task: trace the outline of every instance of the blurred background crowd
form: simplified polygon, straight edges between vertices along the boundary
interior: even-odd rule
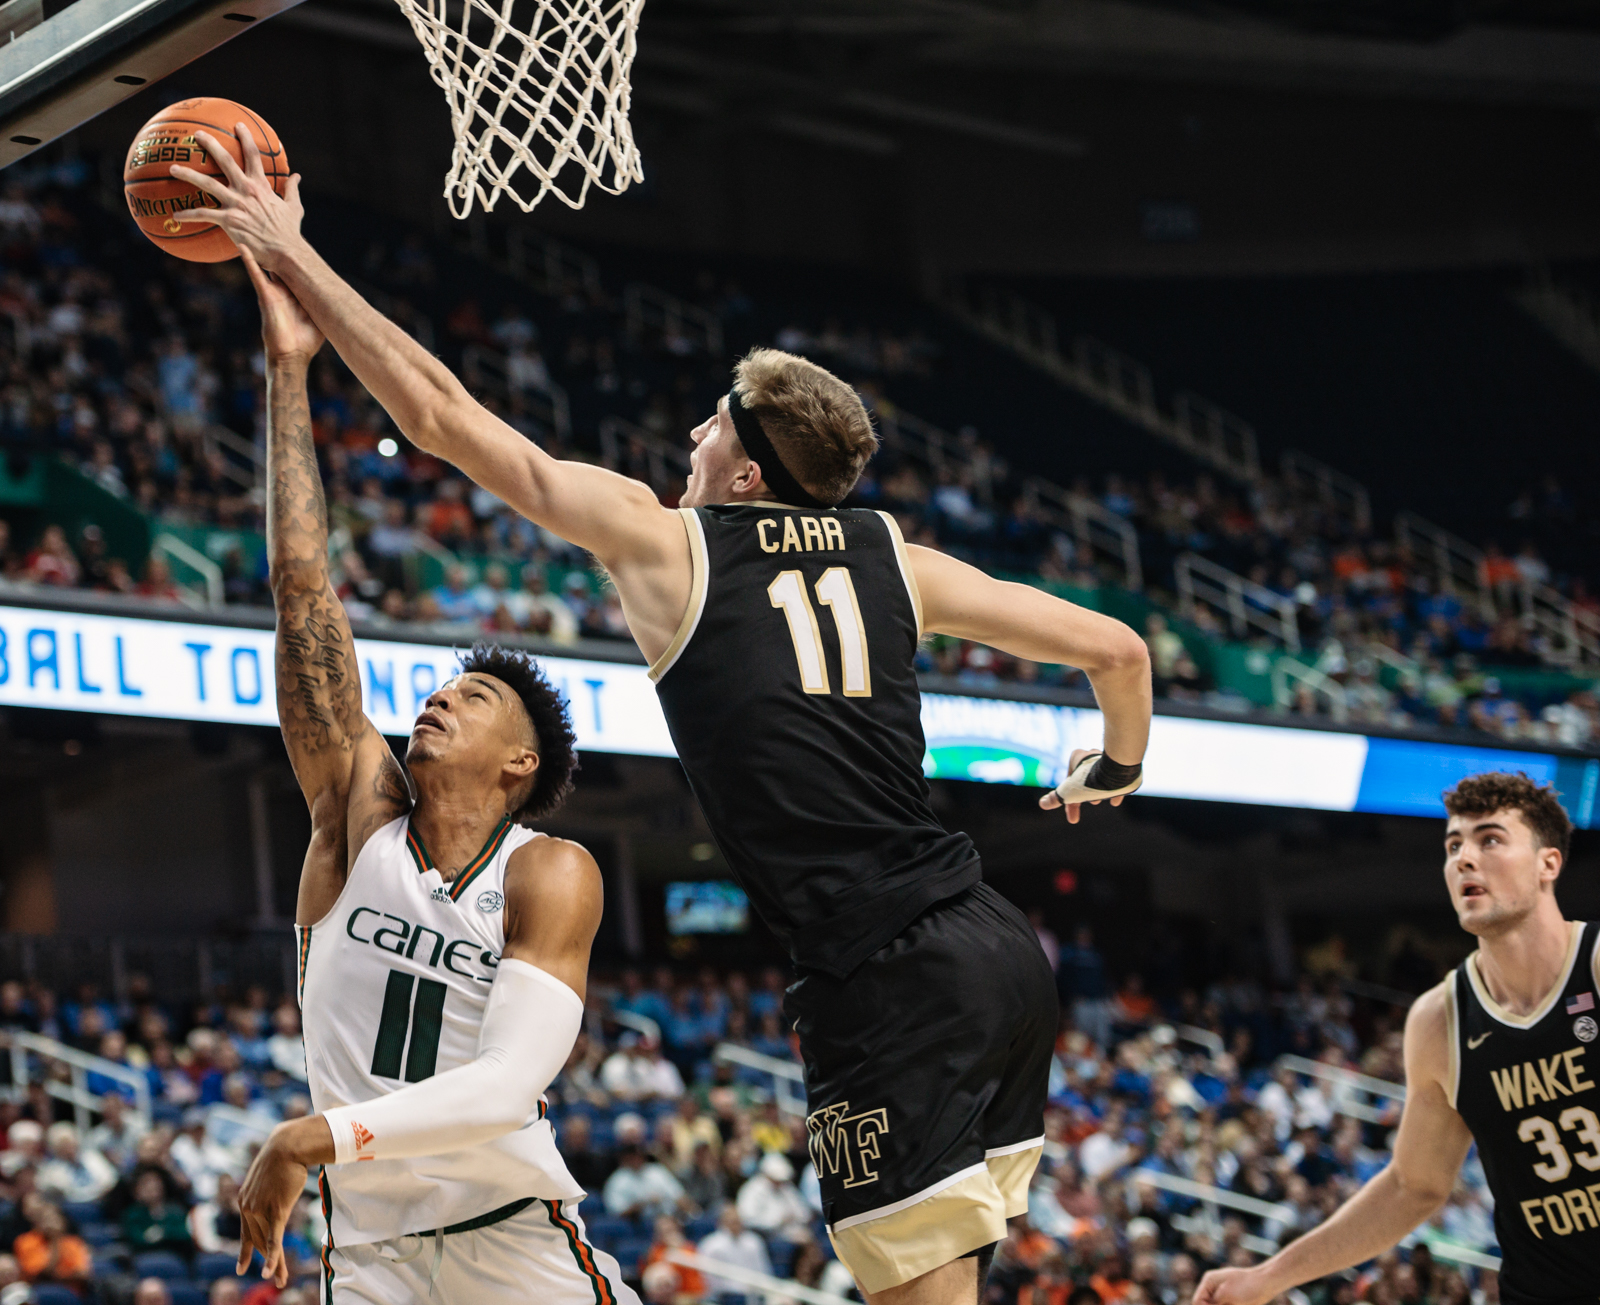
[[[859,386],[887,441],[850,503],[894,511],[906,536],[1119,615],[1148,631],[1162,699],[1230,712],[1268,709],[1383,728],[1448,730],[1582,747],[1600,737],[1593,684],[1527,615],[1528,594],[1554,592],[1592,618],[1600,609],[1582,566],[1554,569],[1540,549],[1580,528],[1572,498],[1557,480],[1507,487],[1506,514],[1490,526],[1470,594],[1350,511],[1282,476],[1260,473],[1247,484],[1194,468],[1093,471],[1042,497],[1033,467],[997,447],[969,423],[988,401],[980,387],[933,383],[965,345],[857,292],[859,325],[773,316],[767,305],[792,297],[784,285],[757,296],[715,273],[657,268],[682,294],[642,300],[635,285],[618,295],[584,258],[532,285],[495,274],[492,263],[399,228],[357,245],[333,212],[318,237],[376,303],[451,363],[494,411],[552,453],[601,461],[649,481],[669,507],[683,490],[688,430],[709,413],[727,382],[728,359],[757,342],[813,355]],[[0,581],[9,586],[90,589],[166,603],[209,601],[268,606],[262,537],[263,380],[253,296],[238,264],[197,265],[163,257],[99,202],[91,169],[72,161],[16,175],[0,201]],[[581,555],[407,442],[337,359],[325,354],[313,373],[312,422],[329,500],[339,591],[356,620],[530,636],[557,644],[628,638],[619,603]],[[1084,688],[1073,668],[1031,665],[970,642],[935,639],[920,669],[977,686],[1012,683]],[[102,492],[69,520],[23,491],[46,461]],[[1189,554],[1226,568],[1241,586],[1235,607],[1184,598],[1174,566]],[[1241,686],[1224,649],[1235,644],[1277,659],[1288,649],[1301,669],[1280,688]],[[1136,593],[1126,566],[1068,523],[1084,510],[1131,532],[1141,562]],[[911,416],[890,395],[906,391],[931,404],[954,436]]]
[[[1046,1119],[1046,1145],[1029,1204],[996,1253],[987,1305],[1185,1305],[1207,1267],[1248,1263],[1321,1221],[1383,1165],[1398,1112],[1404,994],[1350,996],[1332,943],[1288,991],[1226,976],[1198,990],[1113,970],[1086,927],[1062,941],[1035,915],[1039,941],[1056,968],[1063,1013]],[[27,1065],[0,1106],[0,1300],[135,1300],[140,1305],[293,1305],[314,1300],[324,1226],[313,1179],[289,1226],[290,1290],[233,1275],[239,1235],[237,1188],[256,1146],[275,1123],[309,1111],[298,1012],[292,999],[254,986],[179,1008],[134,973],[120,1002],[86,985],[66,994],[12,980],[0,985],[0,1029],[48,1037],[100,1058],[86,1080],[95,1104],[85,1115],[44,1088],[67,1071],[45,1055],[0,1057],[8,1075]],[[592,1242],[613,1254],[652,1305],[759,1305],[748,1286],[672,1259],[685,1251],[837,1296],[855,1295],[827,1240],[807,1144],[798,1068],[782,1014],[785,973],[661,969],[594,976],[585,1029],[547,1099],[564,1158],[588,1196],[580,1208]],[[1452,1199],[1406,1252],[1291,1295],[1293,1305],[1452,1305],[1497,1299],[1494,1273],[1465,1266],[1451,1254],[1492,1251],[1495,1233],[1481,1169],[1471,1160]],[[1396,979],[1431,982],[1431,964],[1411,949],[1398,956]]]

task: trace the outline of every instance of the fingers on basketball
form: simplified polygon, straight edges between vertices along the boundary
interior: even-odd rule
[[[191,261],[218,262],[238,256],[238,248],[215,219],[231,185],[238,187],[248,178],[266,182],[281,196],[287,196],[289,171],[284,149],[273,129],[256,114],[236,102],[214,98],[195,98],[170,105],[152,117],[136,136],[125,163],[125,191],[131,215],[147,237],[168,252]]]

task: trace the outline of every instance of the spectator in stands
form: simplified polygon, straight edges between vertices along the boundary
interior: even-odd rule
[[[612,1150],[595,1147],[589,1116],[574,1111],[564,1118],[559,1127],[559,1140],[561,1155],[574,1179],[587,1191],[596,1192],[602,1189],[616,1167],[616,1157]]]
[[[641,1262],[648,1292],[648,1275],[652,1269],[670,1271],[671,1282],[661,1282],[661,1274],[657,1275],[665,1301],[677,1302],[681,1305],[702,1300],[706,1290],[704,1277],[698,1270],[671,1262],[666,1257],[676,1251],[690,1251],[694,1249],[688,1241],[679,1222],[670,1216],[660,1216],[654,1222],[654,1240]]]
[[[102,1154],[119,1174],[130,1170],[135,1160],[137,1143],[146,1133],[139,1119],[121,1095],[111,1094],[100,1099],[101,1122],[92,1128],[85,1138],[85,1146]]]
[[[272,1014],[273,1036],[267,1040],[267,1054],[272,1068],[302,1083],[307,1081],[306,1057],[299,1013],[293,1002],[286,999],[278,1004]]]
[[[793,1182],[794,1170],[786,1156],[777,1152],[769,1152],[763,1156],[757,1171],[740,1189],[736,1204],[738,1215],[744,1225],[768,1236],[777,1236],[792,1242],[803,1241],[809,1234],[811,1211]]]
[[[238,1197],[238,1181],[231,1173],[219,1176],[216,1195],[213,1199],[197,1203],[189,1212],[187,1223],[195,1248],[201,1253],[223,1253],[236,1255],[240,1249],[242,1226]]]
[[[708,1146],[714,1153],[721,1148],[721,1135],[714,1121],[701,1112],[700,1104],[694,1096],[686,1093],[679,1098],[676,1109],[671,1121],[673,1168],[681,1175],[691,1167],[694,1155],[700,1146]]]
[[[50,524],[42,533],[38,542],[26,559],[24,578],[33,583],[53,587],[73,587],[78,583],[81,572],[79,563],[69,544],[64,530],[59,524]]]
[[[31,1225],[30,1230],[17,1238],[13,1250],[19,1272],[31,1283],[56,1283],[74,1288],[81,1293],[87,1290],[93,1271],[92,1255],[86,1243],[79,1237],[69,1232],[66,1219],[59,1207],[36,1192],[28,1198],[26,1213]]]
[[[92,1147],[82,1143],[76,1126],[68,1122],[58,1122],[47,1129],[46,1140],[49,1157],[38,1169],[37,1184],[40,1189],[62,1201],[75,1204],[99,1201],[115,1184],[118,1176],[115,1168],[107,1158]]]
[[[619,1154],[619,1166],[606,1182],[603,1192],[603,1202],[608,1214],[635,1219],[653,1218],[687,1208],[683,1186],[664,1165],[650,1158],[639,1143],[630,1143],[622,1147]]]
[[[602,1087],[619,1101],[638,1101],[656,1099],[674,1100],[684,1093],[684,1084],[679,1070],[661,1055],[659,1042],[653,1037],[630,1033],[621,1037],[619,1049],[603,1063],[600,1078]]]
[[[1184,654],[1185,647],[1181,638],[1171,630],[1165,616],[1158,612],[1152,612],[1146,619],[1146,630],[1145,641],[1149,650],[1153,675],[1158,682],[1172,679],[1178,658]]]
[[[1079,925],[1071,945],[1062,949],[1060,967],[1057,972],[1057,981],[1064,1005],[1070,1005],[1075,1026],[1103,1047],[1109,1040],[1112,1015],[1104,961],[1094,944],[1092,931],[1087,925]]]
[[[44,1128],[37,1122],[30,1119],[22,1119],[12,1124],[8,1132],[6,1150],[0,1154],[0,1176],[10,1179],[24,1168],[35,1171],[45,1161],[44,1140]]]
[[[689,1305],[699,1298],[681,1290],[680,1268],[672,1264],[657,1262],[644,1267],[641,1276],[641,1286],[643,1290],[643,1299],[650,1305]]]
[[[569,645],[577,641],[579,630],[578,619],[571,607],[564,599],[550,591],[544,565],[537,561],[526,563],[521,572],[521,588],[506,597],[506,607],[518,629],[547,639],[556,644]]]
[[[171,1295],[164,1280],[151,1277],[139,1281],[134,1291],[131,1305],[172,1305]],[[284,1299],[280,1294],[278,1301]]]
[[[244,1295],[241,1279],[228,1273],[212,1282],[206,1298],[207,1305],[243,1305]]]
[[[765,1243],[759,1235],[744,1227],[737,1209],[733,1204],[728,1204],[718,1217],[718,1227],[700,1242],[698,1250],[706,1258],[759,1273],[770,1274],[772,1268]],[[710,1299],[730,1305],[749,1294],[749,1288],[741,1284],[707,1274],[706,1287]]]
[[[150,1169],[140,1174],[133,1186],[133,1202],[122,1216],[123,1239],[136,1250],[164,1250],[177,1254],[186,1259],[193,1254],[194,1244],[183,1207],[170,1199],[161,1175]]]
[[[459,563],[453,563],[446,567],[444,583],[430,592],[441,618],[450,621],[462,622],[477,621],[479,613],[472,594],[469,569]]]
[[[727,1183],[719,1158],[720,1147],[714,1147],[708,1143],[701,1143],[696,1147],[688,1169],[682,1176],[686,1196],[693,1206],[714,1216],[727,1199]]]

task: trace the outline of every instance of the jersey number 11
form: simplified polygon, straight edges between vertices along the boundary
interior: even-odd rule
[[[831,609],[839,638],[845,697],[871,697],[870,668],[866,634],[850,573],[845,567],[833,567],[824,572],[815,585],[818,601]],[[800,570],[785,570],[767,588],[770,604],[784,613],[793,643],[803,689],[807,694],[830,694],[829,676],[818,622]]]

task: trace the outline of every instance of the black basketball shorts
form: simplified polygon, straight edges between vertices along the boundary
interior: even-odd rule
[[[1006,1220],[1026,1212],[1028,1187],[1041,1152],[1050,1060],[1059,1021],[1054,979],[1035,934],[1020,912],[987,885],[980,884],[929,909],[843,980],[809,970],[789,989],[784,1010],[798,1032],[807,1077],[809,1147],[821,1184],[824,1215],[836,1250],[863,1289],[874,1293],[908,1281],[1006,1236]]]

